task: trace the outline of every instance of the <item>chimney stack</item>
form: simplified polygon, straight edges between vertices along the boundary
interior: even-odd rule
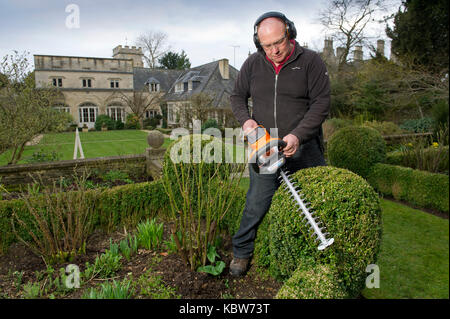
[[[363,55],[362,46],[355,46],[355,50],[353,52],[354,56],[354,60],[357,61],[362,61],[363,59]]]
[[[229,63],[228,59],[222,59],[220,60],[219,61],[219,70],[221,75],[223,79],[228,80],[229,78]]]

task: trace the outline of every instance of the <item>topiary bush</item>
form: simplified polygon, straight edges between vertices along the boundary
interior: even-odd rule
[[[309,227],[302,222],[303,217],[285,189],[281,186],[274,195],[271,207],[258,232],[255,250],[255,261],[259,265],[268,267],[270,274],[274,277],[285,281],[285,286],[279,291],[278,298],[353,298],[358,296],[364,287],[367,265],[375,263],[379,250],[382,231],[380,202],[377,194],[363,178],[347,170],[326,166],[300,170],[291,176],[294,183],[299,186],[306,202],[309,202],[312,209],[334,239],[334,243],[323,251],[317,250],[318,242],[311,237]]]
[[[336,167],[345,168],[363,177],[367,176],[372,166],[377,163],[384,161],[386,156],[386,144],[382,136],[377,130],[367,127],[351,126],[343,128],[332,135],[327,145],[327,152],[329,164]]]

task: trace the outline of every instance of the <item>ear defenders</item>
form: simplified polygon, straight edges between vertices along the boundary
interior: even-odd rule
[[[256,21],[254,25],[254,33],[253,38],[255,45],[256,46],[258,50],[263,50],[262,46],[260,45],[257,33],[257,30],[260,23],[265,19],[272,17],[278,18],[282,20],[285,24],[286,26],[286,34],[289,40],[294,39],[296,38],[297,34],[297,32],[294,23],[288,19],[287,19],[285,15],[279,12],[277,12],[271,11],[273,12],[269,12],[265,13],[259,17]]]

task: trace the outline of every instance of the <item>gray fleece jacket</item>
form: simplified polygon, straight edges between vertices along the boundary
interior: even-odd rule
[[[328,115],[330,107],[330,87],[329,78],[325,64],[316,52],[302,47],[295,41],[295,48],[293,53],[277,75],[273,66],[267,59],[264,52],[260,51],[249,56],[242,66],[237,78],[233,92],[230,98],[233,114],[242,126],[246,120],[253,118],[257,123],[262,125],[269,130],[273,128],[278,128],[278,137],[282,138],[288,134],[293,134],[299,138],[301,144],[321,134],[321,125]],[[248,100],[251,96],[253,107],[253,113],[250,117],[248,106]]]

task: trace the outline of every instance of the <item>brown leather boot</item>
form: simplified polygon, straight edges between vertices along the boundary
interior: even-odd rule
[[[237,277],[242,276],[247,272],[250,258],[238,258],[234,257],[230,264],[230,273],[232,276]]]

